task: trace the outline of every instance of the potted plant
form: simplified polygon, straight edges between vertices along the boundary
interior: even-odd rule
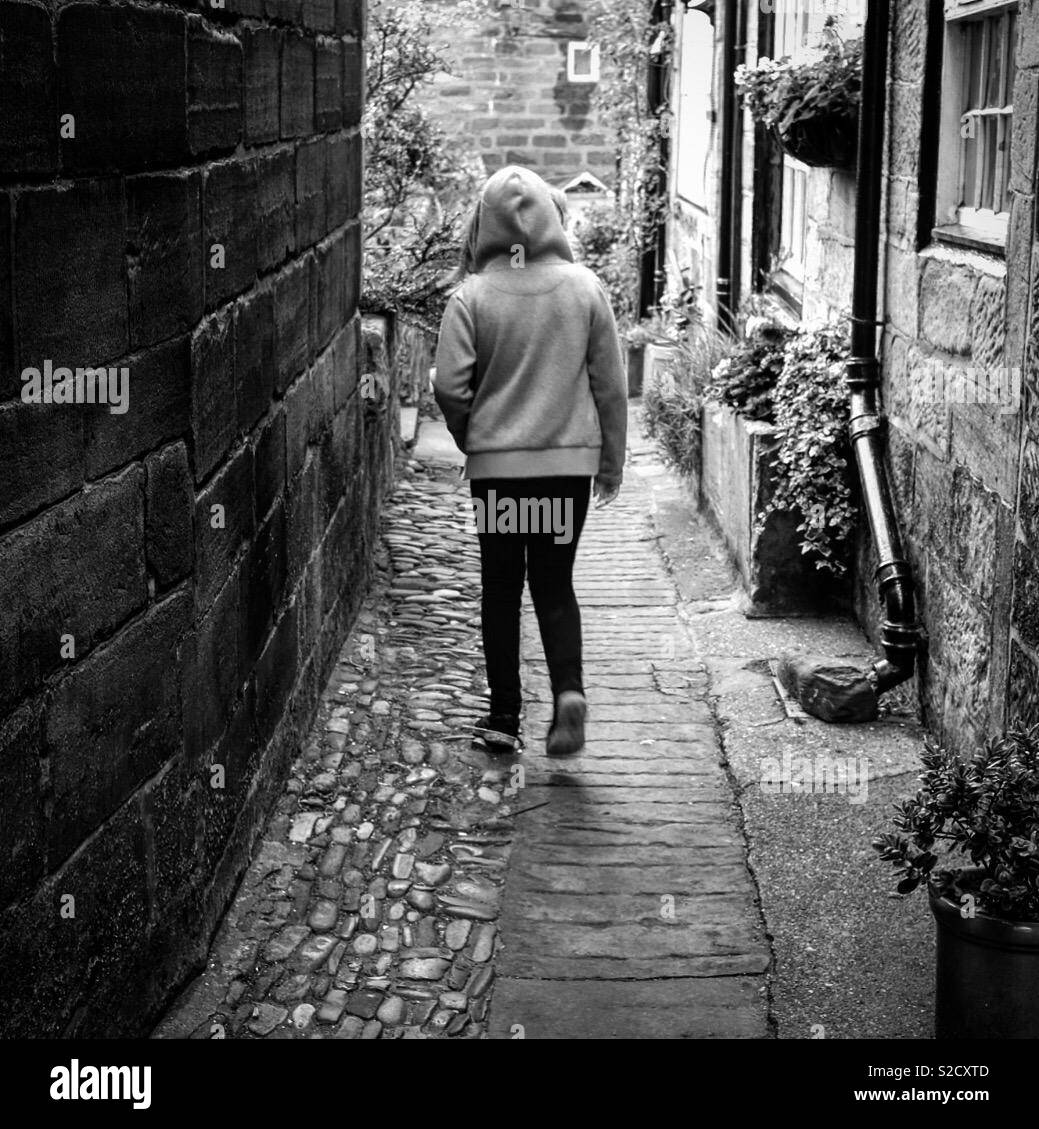
[[[856,155],[861,82],[862,39],[841,41],[831,27],[824,46],[798,60],[760,58],[755,66],[743,65],[736,70],[735,83],[753,119],[769,127],[785,151],[795,158],[812,167],[854,168]]]
[[[697,303],[698,288],[684,281],[682,290],[674,300],[665,299],[652,315],[626,330],[622,335],[628,352],[629,394],[638,397],[654,379],[655,375],[667,369],[673,359],[676,349],[680,347],[692,329],[699,328],[702,322]]]
[[[1039,725],[991,740],[971,759],[966,761],[931,743],[923,756],[924,769],[918,794],[896,807],[895,834],[881,835],[873,844],[883,859],[893,863],[901,877],[897,889],[902,895],[926,884],[937,925],[936,1030],[937,1038],[1039,1038]],[[952,862],[958,854],[961,866],[939,865]]]

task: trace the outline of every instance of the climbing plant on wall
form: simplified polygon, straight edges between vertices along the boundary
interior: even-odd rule
[[[777,444],[774,493],[760,520],[775,512],[787,511],[799,514],[802,552],[814,560],[818,568],[840,576],[846,575],[858,516],[853,467],[854,458],[848,436],[849,406],[842,376],[847,357],[848,326],[839,324],[798,332],[785,343],[783,367],[773,390]]]
[[[671,48],[672,32],[669,24],[653,22],[656,6],[652,0],[599,0],[590,19],[589,40],[598,45],[602,62],[601,77],[592,99],[600,127],[610,135],[617,153],[614,213],[608,220],[621,253],[613,255],[611,294],[619,320],[630,324],[638,315],[640,255],[655,240],[657,227],[667,207],[666,193],[660,190],[665,181],[661,143],[669,131],[670,119],[650,106],[649,71],[655,60],[667,60]]]

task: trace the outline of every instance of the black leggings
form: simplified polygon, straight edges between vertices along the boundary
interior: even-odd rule
[[[491,697],[491,713],[518,714],[522,701],[519,663],[521,598],[526,574],[538,621],[554,697],[567,690],[583,692],[581,619],[572,581],[576,551],[589,506],[591,485],[590,477],[549,477],[524,479],[479,479],[470,484],[480,543],[482,582],[482,633]]]

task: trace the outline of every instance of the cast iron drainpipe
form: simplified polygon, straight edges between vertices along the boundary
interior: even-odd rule
[[[731,333],[735,329],[737,298],[734,292],[733,268],[734,246],[736,156],[738,107],[733,77],[737,66],[738,0],[726,0],[723,12],[723,29],[722,62],[723,74],[721,107],[722,127],[720,161],[720,199],[718,225],[716,296],[717,315],[722,328]]]
[[[864,502],[879,562],[875,577],[886,616],[881,629],[881,644],[885,657],[876,662],[867,676],[878,694],[907,680],[913,675],[923,635],[916,619],[913,573],[905,557],[884,458],[884,424],[879,409],[880,366],[876,349],[878,271],[889,20],[889,0],[868,0],[863,49],[863,66],[857,175],[854,282],[852,308],[851,355],[846,366],[846,382],[850,396],[850,437],[858,467]]]

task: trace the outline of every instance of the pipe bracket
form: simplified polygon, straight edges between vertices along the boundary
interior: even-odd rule
[[[849,425],[849,436],[853,443],[859,439],[875,433],[881,432],[884,428],[883,422],[878,415],[865,415],[853,419]]]
[[[850,357],[845,364],[845,383],[852,392],[879,388],[880,366],[877,357]]]
[[[913,576],[912,567],[904,560],[900,559],[881,563],[875,571],[875,580],[882,592],[892,585],[899,582],[912,584]]]

